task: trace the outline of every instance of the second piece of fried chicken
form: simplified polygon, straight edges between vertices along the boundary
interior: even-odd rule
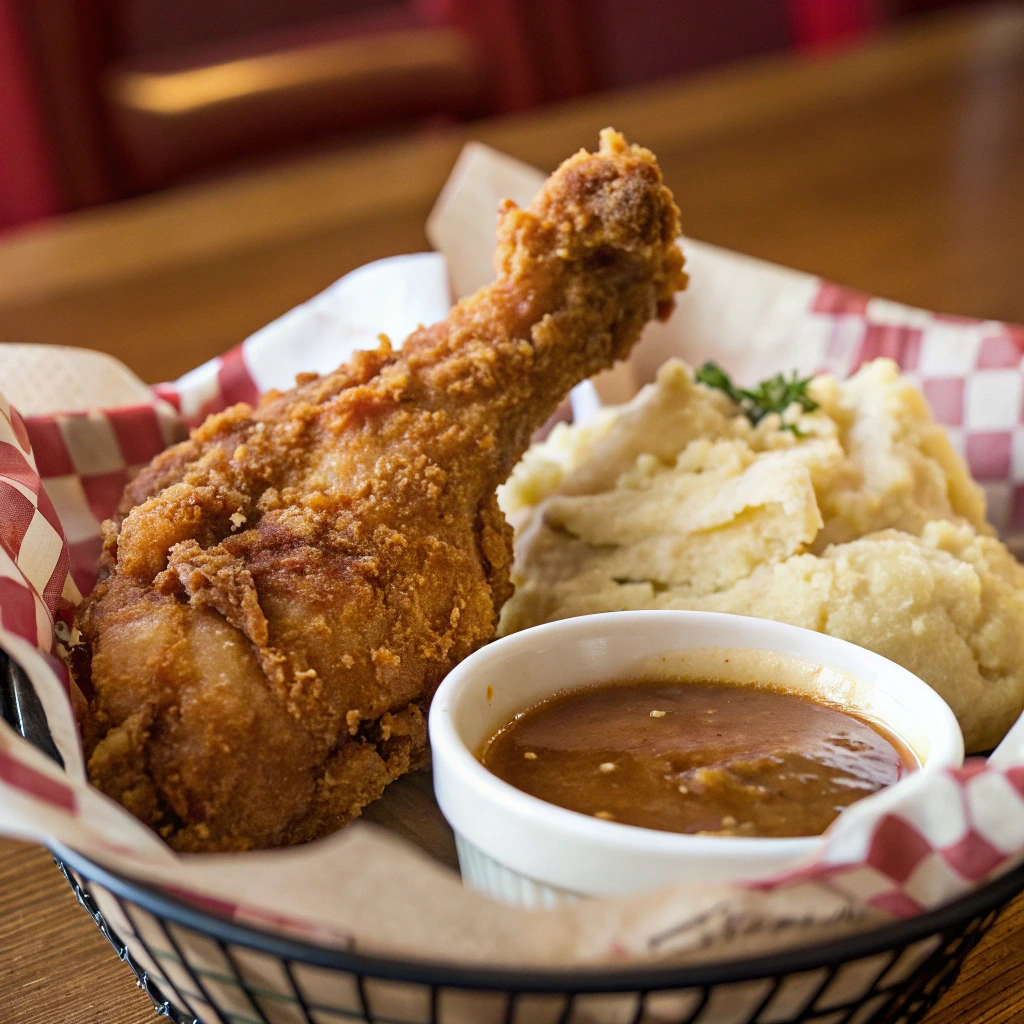
[[[509,594],[510,537],[494,493],[569,388],[627,354],[649,318],[667,315],[683,276],[677,210],[652,155],[607,130],[598,154],[578,153],[550,178],[527,211],[506,203],[500,213],[496,282],[455,306],[447,320],[412,334],[397,355],[386,342],[324,378],[302,377],[294,390],[212,416],[185,442],[163,453],[128,487],[119,517],[105,525],[104,577],[80,609],[79,677],[92,694],[86,741],[90,779],[181,850],[241,850],[308,841],[341,827],[423,756],[428,701],[447,670],[493,636],[497,614]]]

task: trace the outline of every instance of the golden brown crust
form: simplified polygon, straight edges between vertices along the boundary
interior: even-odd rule
[[[676,208],[651,155],[606,131],[599,154],[578,153],[556,172],[527,211],[506,203],[500,214],[497,281],[457,305],[445,321],[413,333],[397,356],[386,342],[326,377],[304,376],[292,391],[212,416],[186,441],[161,455],[129,485],[120,513],[106,529],[104,577],[78,614],[92,669],[90,779],[160,831],[180,850],[248,849],[304,841],[337,829],[424,755],[424,714],[435,687],[451,667],[493,636],[497,614],[509,594],[510,534],[493,496],[540,426],[572,385],[627,354],[648,319],[666,314],[683,280]]]

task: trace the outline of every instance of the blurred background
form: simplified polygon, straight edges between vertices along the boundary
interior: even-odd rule
[[[541,0],[158,0],[0,0],[0,229],[323,149],[351,146],[375,139],[441,130],[447,124],[533,108],[581,95],[674,77],[777,51],[817,52],[839,47],[941,7],[953,7],[955,0]]]
[[[654,151],[681,207],[685,234],[925,309],[1024,323],[1020,251],[1024,228],[1024,0],[0,0],[0,342],[73,345],[114,354],[147,382],[170,380],[223,351],[356,267],[381,257],[427,249],[426,219],[464,144],[476,139],[548,172],[610,124]]]

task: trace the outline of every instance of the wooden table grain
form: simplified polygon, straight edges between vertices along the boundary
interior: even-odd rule
[[[820,274],[850,286],[933,309],[1024,322],[1024,9],[1018,5],[945,16],[828,59],[776,58],[683,82],[594,97],[538,113],[487,121],[416,139],[325,156],[91,211],[0,240],[0,339],[90,346],[117,355],[149,382],[171,378],[226,348],[362,262],[426,247],[423,222],[465,139],[478,138],[548,170],[577,146],[594,145],[599,129],[610,123],[657,152],[681,206],[688,235]],[[44,851],[0,840],[0,1017],[7,1024],[131,1024],[154,1019],[148,1003],[69,891]],[[1024,1017],[1024,901],[1017,901],[968,960],[960,980],[930,1017],[927,1024],[1008,1024]]]

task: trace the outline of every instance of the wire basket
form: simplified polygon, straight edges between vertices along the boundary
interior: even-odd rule
[[[361,1021],[383,1024],[592,1024],[910,1024],[920,1021],[954,982],[965,959],[1010,900],[1024,889],[1024,865],[939,909],[909,920],[819,945],[754,958],[684,967],[638,966],[566,970],[527,970],[443,964],[369,956],[297,941],[228,920],[157,889],[113,873],[69,849],[54,848],[55,859],[80,902],[152,999],[156,1011],[178,1024],[326,1024]],[[24,736],[59,760],[31,686],[15,664],[0,674],[0,711]]]

